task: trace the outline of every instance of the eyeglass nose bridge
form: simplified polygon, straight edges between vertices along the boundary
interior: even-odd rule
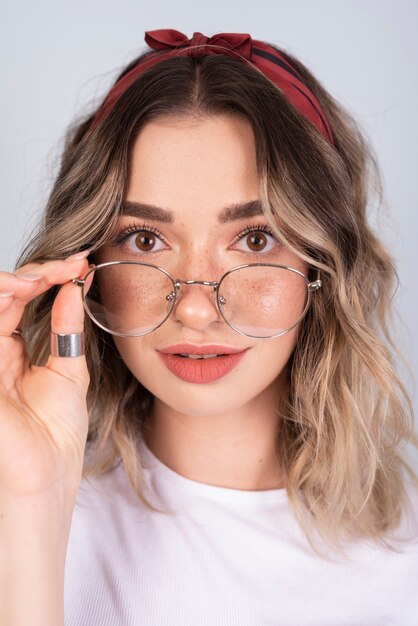
[[[213,287],[214,294],[216,293],[219,287],[220,283],[219,281],[210,281],[188,280],[177,279],[174,281],[174,285],[177,292],[173,292],[166,296],[166,300],[171,302],[177,298],[177,294],[181,287],[181,284],[194,285],[196,284],[201,285]],[[220,295],[220,304],[225,304],[226,300]]]
[[[215,292],[220,283],[217,281],[204,281],[188,280],[176,279],[175,284],[175,288],[180,288],[181,284],[181,283],[186,284],[199,284],[207,286],[214,286],[214,290]]]

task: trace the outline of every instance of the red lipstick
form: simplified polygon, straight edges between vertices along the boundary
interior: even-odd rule
[[[158,351],[160,357],[171,372],[176,376],[182,380],[193,383],[208,383],[219,379],[227,374],[240,362],[248,348],[244,349],[236,348],[218,344],[214,344],[200,345],[183,343],[169,346]],[[194,359],[183,355],[195,355]],[[206,354],[205,358],[198,358],[199,354],[203,357]]]

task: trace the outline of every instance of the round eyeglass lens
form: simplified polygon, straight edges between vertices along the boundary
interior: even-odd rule
[[[225,320],[236,330],[252,337],[263,338],[278,336],[285,333],[299,322],[307,311],[309,300],[308,281],[302,274],[295,270],[266,265],[255,265],[232,270],[222,279],[218,291],[218,302],[221,313]]]
[[[108,264],[99,265],[93,272],[94,276],[90,286],[85,294],[85,307],[90,317],[101,327],[112,334],[124,336],[140,336],[151,332],[165,321],[173,308],[173,299],[175,288],[173,281],[165,272],[155,267],[132,262],[113,262]]]

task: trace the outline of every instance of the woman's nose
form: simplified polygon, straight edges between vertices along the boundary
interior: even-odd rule
[[[198,330],[204,330],[209,324],[222,320],[216,305],[216,296],[213,286],[194,284],[189,285],[181,283],[177,293],[176,303],[171,314],[173,321],[180,322],[185,326]]]

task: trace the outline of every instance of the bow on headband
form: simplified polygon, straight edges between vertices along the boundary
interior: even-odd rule
[[[181,47],[189,47],[191,55],[198,54],[202,52],[198,47],[205,46],[220,47],[235,52],[244,58],[250,60],[252,55],[252,37],[248,34],[224,33],[218,34],[208,37],[199,32],[194,33],[192,39],[187,38],[187,36],[177,30],[161,29],[162,30],[147,31],[145,34],[145,40],[148,45],[155,50],[173,49],[177,49]]]
[[[312,92],[308,89],[299,73],[289,63],[285,58],[269,45],[261,41],[253,40],[249,34],[227,33],[221,33],[208,37],[196,31],[191,39],[179,31],[171,29],[162,29],[145,32],[145,41],[155,52],[150,54],[117,82],[111,90],[94,118],[89,133],[105,118],[122,95],[137,79],[141,74],[154,65],[172,57],[185,55],[194,56],[205,54],[224,54],[231,55],[243,62],[255,68],[278,87],[292,105],[307,119],[313,124],[326,140],[333,144],[333,137],[330,125],[322,108]]]

